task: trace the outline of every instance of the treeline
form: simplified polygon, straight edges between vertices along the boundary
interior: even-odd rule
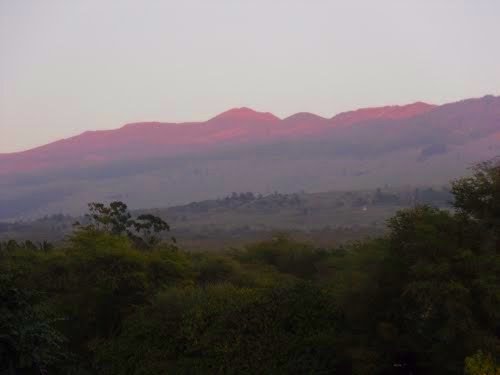
[[[132,218],[123,204],[91,206],[89,220],[76,228],[64,244],[55,248],[42,249],[35,245],[2,246],[0,253],[0,371],[10,374],[343,374],[439,374],[498,375],[500,359],[500,164],[492,162],[478,165],[473,176],[455,181],[452,186],[454,208],[452,212],[423,205],[401,211],[388,221],[389,233],[384,237],[335,248],[319,248],[281,236],[249,246],[243,250],[219,253],[190,253],[182,251],[173,241],[158,241],[158,234],[169,227],[152,216]]]
[[[286,207],[294,207],[299,206],[304,203],[299,194],[284,194],[276,192],[268,195],[263,195],[259,193],[248,192],[238,193],[234,192],[227,196],[214,200],[209,200],[197,202],[192,202],[186,205],[173,207],[169,209],[169,213],[176,215],[190,213],[201,213],[220,208],[228,209],[243,208],[241,207],[260,209]]]
[[[333,216],[339,210],[347,211],[352,210],[354,216],[363,207],[397,209],[418,204],[426,204],[439,207],[447,207],[452,198],[449,188],[430,188],[432,187],[393,189],[386,187],[369,191],[335,192],[314,194],[304,193],[285,194],[276,192],[266,195],[251,192],[233,193],[223,198],[196,202],[164,209],[140,211],[146,213],[154,213],[174,224],[175,235],[181,235],[190,242],[209,230],[225,230],[228,226],[227,216],[240,214],[251,215],[281,215],[275,219],[275,224],[284,227],[292,221],[297,217],[310,218],[327,209]],[[0,222],[0,241],[11,239],[23,241],[43,242],[43,240],[57,242],[72,231],[74,221],[82,219],[60,214],[56,214],[33,220],[22,220],[10,222]],[[337,228],[350,225],[340,220],[321,225],[318,219],[315,229],[328,227]],[[243,224],[255,229],[260,225],[259,221],[256,217],[254,221],[250,219]],[[220,233],[221,245],[231,238],[232,233]],[[380,221],[385,220],[386,214],[380,213]],[[205,217],[205,225],[199,222],[200,217]],[[363,227],[371,227],[370,222],[364,222]],[[259,228],[266,230],[273,228]]]
[[[353,207],[357,207],[367,205],[389,205],[408,206],[418,204],[424,204],[436,206],[449,206],[453,196],[447,187],[436,188],[430,187],[423,188],[407,189],[396,190],[387,188],[378,188],[373,191],[360,191],[346,192],[340,195],[336,200],[336,206],[340,207],[344,206]],[[234,192],[224,198],[211,201],[193,202],[184,206],[175,207],[171,211],[186,212],[205,212],[218,207],[223,208],[236,208],[241,207],[261,209],[271,208],[298,207],[302,207],[307,206],[310,194],[302,193],[283,194],[277,192],[267,195],[263,195],[259,193],[255,194],[251,192],[241,193]]]

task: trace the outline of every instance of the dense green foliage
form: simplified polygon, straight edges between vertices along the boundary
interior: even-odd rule
[[[439,374],[499,375],[500,358],[500,164],[491,162],[478,166],[473,176],[453,182],[456,209],[452,212],[428,206],[419,206],[398,212],[388,223],[388,234],[384,237],[333,248],[319,248],[278,234],[270,240],[229,252],[188,253],[168,243],[135,239],[143,228],[128,225],[130,218],[120,205],[115,216],[104,206],[99,206],[92,225],[81,226],[61,245],[54,248],[46,244],[7,242],[0,246],[0,374],[16,367],[25,373],[78,374]],[[155,232],[154,218],[145,218],[151,234]],[[378,200],[393,199],[380,193]]]

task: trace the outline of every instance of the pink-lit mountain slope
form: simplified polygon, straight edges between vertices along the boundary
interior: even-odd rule
[[[205,122],[182,123],[178,124],[174,123],[146,122],[129,124],[115,130],[91,131],[66,139],[61,140],[23,152],[0,155],[0,174],[29,172],[63,168],[74,165],[78,167],[97,165],[111,161],[124,160],[134,160],[153,157],[171,156],[180,154],[205,152],[230,145],[267,143],[277,141],[300,139],[305,136],[320,136],[323,131],[336,126],[350,125],[371,120],[408,118],[431,110],[434,106],[422,103],[415,103],[409,105],[362,109],[337,115],[330,120],[310,113],[298,113],[282,120],[270,113],[258,112],[248,108],[237,108],[226,111]]]
[[[500,97],[488,96],[435,106],[422,103],[366,109],[343,113],[329,119],[309,113],[298,113],[282,120],[269,113],[257,112],[247,108],[232,109],[204,122],[177,124],[152,122],[131,124],[115,130],[89,132],[24,152],[0,155],[0,219],[31,217],[60,212],[81,213],[89,201],[125,200],[133,208],[160,207],[223,196],[234,191],[273,192],[320,191],[375,188],[386,185],[398,186],[441,185],[465,173],[474,163],[500,155]]]
[[[401,106],[389,106],[370,108],[364,108],[352,111],[340,113],[332,118],[332,121],[336,124],[343,125],[347,125],[363,121],[378,119],[403,119],[419,115],[430,111],[437,106],[421,102],[417,102],[412,104]]]

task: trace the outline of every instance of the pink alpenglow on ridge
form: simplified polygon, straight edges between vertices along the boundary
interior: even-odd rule
[[[359,109],[354,111],[344,112],[333,117],[332,119],[336,124],[347,125],[367,120],[380,119],[403,119],[426,113],[437,107],[436,105],[429,104],[421,102],[417,102],[412,104],[400,106],[389,106]]]
[[[267,112],[259,112],[249,108],[245,107],[239,108],[234,108],[224,112],[220,114],[209,120],[210,121],[222,120],[241,121],[279,121],[280,119],[271,113]]]
[[[450,139],[462,138],[467,131],[473,134],[489,134],[494,139],[498,136],[500,113],[500,97],[487,96],[479,99],[470,99],[440,106],[419,102],[407,105],[366,108],[341,113],[329,119],[311,113],[301,112],[282,119],[268,112],[259,112],[246,107],[230,109],[204,122],[171,123],[155,122],[132,123],[115,130],[90,131],[26,151],[0,155],[0,174],[5,175],[15,173],[43,173],[43,171],[101,165],[111,162],[143,160],[151,158],[176,157],[182,155],[221,151],[228,148],[247,147],[286,142],[297,144],[304,142],[344,142],[357,144],[368,138],[376,142],[378,138],[398,142],[406,137],[411,140],[424,123],[442,134],[449,134]]]

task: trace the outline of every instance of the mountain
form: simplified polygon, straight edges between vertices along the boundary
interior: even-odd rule
[[[205,122],[183,123],[179,124],[171,123],[149,122],[128,124],[117,130],[89,131],[77,136],[61,140],[24,152],[0,155],[0,175],[46,170],[51,170],[74,166],[78,167],[96,165],[111,161],[130,160],[187,153],[197,153],[229,144],[233,146],[250,142],[265,143],[287,139],[301,138],[305,134],[318,134],[332,126],[353,124],[362,121],[381,119],[404,118],[411,114],[424,113],[434,106],[421,103],[409,104],[411,105],[364,109],[343,113],[329,120],[309,113],[299,113],[282,120],[270,113],[258,112],[248,108],[235,108],[220,114]]]
[[[364,108],[352,111],[341,113],[333,117],[332,120],[337,124],[347,125],[369,120],[382,119],[404,119],[428,112],[437,106],[435,105],[421,102],[417,102],[412,104],[401,106],[389,106],[370,108]]]
[[[84,208],[85,202],[95,200],[124,199],[134,207],[164,206],[211,198],[235,191],[259,191],[264,193],[276,190],[285,192],[368,188],[381,185],[440,184],[463,173],[472,163],[500,154],[500,97],[486,96],[438,106],[419,102],[407,105],[367,108],[341,113],[331,118],[324,118],[311,113],[300,113],[281,119],[268,112],[260,112],[247,108],[233,108],[204,122],[176,123],[147,122],[128,124],[116,130],[91,131],[26,151],[0,155],[0,219],[38,215],[56,212],[76,213]]]

